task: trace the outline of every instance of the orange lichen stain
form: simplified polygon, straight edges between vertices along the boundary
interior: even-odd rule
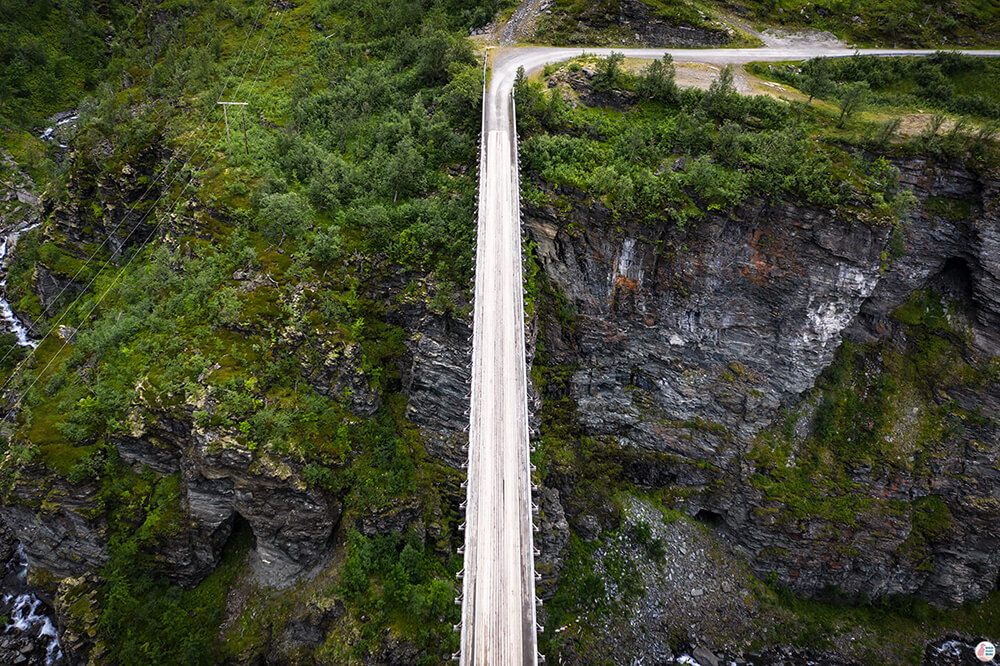
[[[738,269],[739,274],[749,281],[761,284],[766,282],[770,279],[804,274],[804,269],[796,260],[794,252],[794,246],[784,237],[774,234],[767,228],[757,228],[751,234],[747,242],[751,255],[744,266]]]

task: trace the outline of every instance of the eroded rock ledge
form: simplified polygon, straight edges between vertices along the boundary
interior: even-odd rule
[[[988,367],[1000,352],[1000,181],[956,165],[909,158],[898,163],[904,183],[913,189],[920,203],[903,228],[903,248],[893,248],[892,229],[790,201],[769,205],[754,202],[728,215],[712,215],[686,230],[665,226],[652,228],[611,218],[609,210],[580,191],[563,187],[549,189],[549,199],[561,204],[528,209],[525,220],[543,272],[565,298],[573,321],[543,320],[540,336],[549,366],[565,369],[565,389],[549,389],[548,398],[569,398],[581,434],[604,447],[597,455],[620,466],[623,477],[643,488],[674,491],[678,506],[708,523],[745,553],[758,575],[776,574],[779,580],[807,596],[834,587],[853,597],[918,594],[937,604],[953,604],[979,598],[998,587],[1000,540],[992,528],[1000,518],[1000,385]],[[853,363],[860,403],[871,400],[872,387],[892,359],[922,353],[919,330],[894,313],[919,290],[929,290],[947,311],[947,357],[978,377],[972,384],[956,377],[940,381],[918,399],[899,393],[886,408],[896,424],[887,438],[895,455],[846,463],[849,490],[821,488],[800,507],[775,490],[782,470],[795,467],[804,439],[817,430],[817,410],[824,398],[816,383],[839,357]],[[591,532],[601,512],[574,499],[565,505],[569,525],[578,533]],[[904,425],[933,411],[949,411],[957,425],[917,436]],[[767,469],[758,458],[781,450],[767,438],[784,428],[791,443],[788,458]],[[565,503],[579,480],[571,472],[549,477]],[[552,539],[552,548],[564,548],[564,540]]]

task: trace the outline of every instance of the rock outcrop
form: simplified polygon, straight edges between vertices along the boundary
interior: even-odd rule
[[[179,474],[189,526],[158,546],[157,553],[170,577],[180,585],[190,586],[198,582],[213,569],[237,519],[245,520],[251,528],[255,541],[251,558],[258,580],[267,585],[284,587],[309,568],[319,563],[328,551],[328,543],[342,511],[338,502],[306,486],[294,461],[265,454],[256,455],[233,438],[211,429],[202,429],[187,422],[164,419],[150,420],[115,442],[119,453],[127,462],[138,466],[147,465],[164,475]]]
[[[930,288],[961,311],[948,319],[967,334],[952,335],[957,356],[982,369],[1000,352],[1000,216],[998,179],[959,166],[912,158],[899,164],[905,184],[913,189],[920,204],[904,226],[901,249],[889,226],[875,226],[845,214],[788,201],[770,205],[755,202],[727,215],[710,215],[687,230],[622,223],[581,191],[561,187],[552,195],[570,204],[567,211],[548,206],[526,210],[526,224],[543,271],[576,313],[571,325],[543,321],[541,336],[550,365],[571,368],[561,396],[571,399],[582,434],[601,443],[627,479],[643,488],[675,488],[679,505],[740,545],[759,575],[773,573],[800,593],[813,594],[835,586],[850,595],[919,594],[936,603],[962,603],[996,589],[1000,567],[1000,541],[991,527],[1000,517],[1000,383],[987,371],[974,387],[950,380],[913,408],[978,415],[964,421],[964,433],[940,432],[908,450],[909,461],[848,464],[851,492],[837,491],[857,503],[848,517],[792,511],[786,502],[767,493],[766,473],[748,458],[764,437],[790,419],[798,440],[815,430],[819,378],[832,364],[844,339],[870,345],[879,342],[907,354],[920,345],[893,313],[916,290]],[[866,376],[885,372],[879,347],[865,347]],[[939,498],[946,508],[936,512],[940,523],[925,534],[926,504]],[[551,480],[564,496],[572,493],[572,478]],[[570,524],[579,531],[579,511],[566,507]],[[898,446],[914,437],[900,432]],[[795,447],[786,465],[795,466]]]
[[[731,30],[719,25],[709,27],[677,24],[658,15],[650,10],[649,6],[639,0],[622,0],[617,18],[617,24],[634,33],[638,42],[651,46],[692,47],[723,46],[732,39]]]
[[[452,467],[458,468],[467,461],[467,436],[469,399],[471,346],[470,339],[473,330],[468,323],[458,319],[426,313],[418,329],[419,333],[410,344],[412,359],[406,390],[408,396],[407,417],[421,428],[430,454]]]
[[[570,18],[563,18],[563,29],[567,34],[558,36],[559,40],[568,44],[682,47],[680,48],[722,46],[733,40],[734,31],[724,24],[710,20],[703,12],[680,21],[659,13],[641,0],[622,0],[614,2],[586,3]],[[553,35],[544,30],[545,24],[541,22],[534,41],[552,42]],[[541,17],[560,12],[561,8],[549,9],[549,3],[542,3],[539,8]],[[521,21],[526,23],[535,17],[521,17]],[[505,36],[511,29],[505,29]]]
[[[106,533],[107,528],[106,519],[97,511],[99,487],[94,482],[73,483],[53,475],[41,463],[31,463],[21,468],[0,510],[3,521],[16,535],[17,540],[23,545],[33,572],[39,571],[60,578],[97,570],[107,562]]]
[[[127,248],[147,242],[154,233],[158,220],[149,207],[159,196],[163,186],[160,181],[169,162],[169,152],[164,149],[160,139],[155,138],[115,170],[108,169],[106,164],[99,169],[88,163],[90,159],[101,159],[101,155],[70,154],[73,165],[67,187],[68,197],[63,201],[50,201],[43,213],[53,221],[52,233],[70,241],[65,248],[70,249],[88,244],[98,244],[113,261]],[[113,159],[110,145],[103,159]]]
[[[171,582],[190,589],[214,570],[238,523],[245,522],[254,536],[250,559],[258,583],[282,588],[326,562],[333,550],[333,536],[342,516],[341,496],[306,485],[301,461],[291,455],[283,457],[250,449],[237,433],[200,425],[193,412],[214,410],[210,389],[199,403],[166,408],[143,402],[141,389],[128,417],[128,433],[114,436],[110,442],[124,463],[138,473],[149,469],[162,484],[176,478],[177,494],[173,520],[141,546]],[[98,484],[82,474],[83,480],[70,480],[64,472],[57,475],[39,461],[18,467],[0,514],[23,544],[32,569],[52,581],[75,579],[97,573],[108,561],[108,526]],[[464,462],[468,397],[468,358],[470,326],[460,318],[432,313],[420,299],[392,307],[390,319],[409,333],[398,380],[409,398],[407,414],[422,430],[429,453],[438,461],[456,468]],[[303,378],[325,393],[354,388],[349,407],[360,416],[369,415],[383,400],[360,374],[355,355],[308,349],[299,338],[287,341],[303,362]],[[439,547],[454,547],[437,541],[447,536],[438,522],[424,523],[424,506],[417,504],[352,517],[360,533],[370,536],[405,532],[412,525]],[[397,294],[391,289],[375,298],[395,298]],[[457,505],[459,489],[448,490]],[[86,628],[75,629],[81,637]]]
[[[13,158],[4,150],[0,148],[0,229],[8,229],[17,226],[27,226],[38,221],[39,217],[39,206],[38,187],[30,176],[22,170]]]
[[[138,471],[146,467],[165,477],[176,475],[179,479],[179,521],[146,546],[165,574],[178,585],[192,588],[214,569],[237,520],[247,521],[256,541],[250,558],[260,583],[282,588],[323,559],[341,512],[338,501],[306,486],[294,461],[256,454],[216,431],[194,428],[190,420],[154,415],[144,422],[133,419],[133,432],[114,441],[119,456]],[[22,468],[0,512],[25,548],[32,569],[59,578],[84,575],[98,571],[108,561],[106,523],[99,499],[99,485],[90,481],[71,482],[37,463]]]

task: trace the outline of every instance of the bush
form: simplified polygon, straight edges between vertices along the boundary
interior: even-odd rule
[[[648,65],[636,86],[636,93],[642,98],[657,102],[669,104],[676,103],[678,98],[678,90],[675,80],[675,70],[672,57],[668,52],[661,60],[656,60]]]
[[[738,114],[738,110],[740,97],[736,91],[734,80],[734,72],[731,65],[726,65],[721,71],[719,75],[711,84],[707,92],[702,98],[701,107],[706,114],[716,119],[735,118]]]
[[[296,193],[289,193],[264,195],[256,215],[258,229],[267,240],[281,246],[287,237],[296,239],[302,236],[308,227],[312,225],[314,220],[314,213],[307,200]]]
[[[622,53],[614,52],[612,54],[597,61],[596,72],[592,80],[593,90],[597,92],[609,92],[614,89],[626,87],[630,82],[632,77],[621,68],[625,58]]]
[[[26,348],[19,345],[16,334],[10,333],[4,333],[0,335],[0,368],[7,370],[13,369],[27,354]]]
[[[870,93],[870,84],[866,81],[859,81],[853,83],[845,84],[839,88],[839,106],[841,113],[837,123],[839,127],[844,127],[847,119],[857,111],[861,109],[867,104]]]

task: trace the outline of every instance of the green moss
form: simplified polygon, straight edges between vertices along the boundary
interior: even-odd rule
[[[170,585],[135,564],[135,550],[125,544],[112,547],[111,561],[104,572],[106,581],[102,613],[99,625],[109,651],[109,657],[119,663],[168,663],[207,664],[216,663],[216,635],[223,616],[228,591],[246,566],[246,555],[252,543],[252,535],[245,525],[231,537],[219,565],[208,577],[191,591]]]
[[[93,264],[94,262],[79,258],[68,252],[63,246],[50,242],[45,242],[38,246],[38,259],[54,274],[85,284],[93,278],[101,266]]]
[[[731,11],[735,9],[743,16],[762,26],[780,26],[792,28],[806,28],[830,31],[845,41],[862,45],[882,46],[889,44],[927,48],[949,48],[994,45],[1000,40],[1000,23],[994,5],[987,0],[957,0],[946,9],[914,0],[891,1],[887,0],[874,0],[867,2],[856,0],[771,0],[767,2],[753,2],[749,0],[711,0],[710,4]]]
[[[52,177],[55,170],[54,164],[49,156],[47,148],[43,141],[29,131],[14,129],[4,129],[0,126],[0,147],[4,148],[17,164],[19,169],[28,174],[37,185],[43,185]]]
[[[940,331],[950,331],[951,328],[947,321],[940,295],[931,290],[926,289],[914,291],[903,304],[894,311],[892,317],[910,326],[923,326]]]
[[[952,516],[948,507],[939,496],[931,495],[919,498],[912,503],[912,526],[910,535],[900,547],[899,554],[909,560],[917,570],[930,572],[934,570],[933,544],[947,534],[951,526]]]
[[[77,465],[83,462],[97,447],[93,445],[79,445],[63,440],[38,445],[42,461],[53,470],[64,476],[70,476]]]
[[[852,654],[865,663],[892,663],[917,665],[923,663],[923,647],[929,637],[937,637],[953,632],[989,635],[1000,623],[1000,592],[993,592],[981,600],[951,609],[936,608],[923,599],[911,596],[901,596],[853,603],[837,590],[828,590],[817,599],[801,599],[772,580],[766,588],[757,588],[757,593],[765,608],[781,609],[776,621],[764,629],[764,642],[794,643],[803,646],[824,649],[843,649],[844,643],[835,637],[850,636]]]
[[[954,199],[943,197],[933,196],[926,199],[924,205],[924,211],[943,218],[954,223],[961,222],[970,219],[972,214],[972,203],[967,199]]]
[[[965,333],[956,329],[948,315],[958,306],[945,303],[940,295],[927,289],[915,292],[892,315],[906,327],[905,348],[887,342],[862,345],[843,343],[834,362],[818,381],[814,399],[817,405],[810,424],[810,434],[803,440],[794,435],[800,414],[789,412],[781,425],[762,433],[749,456],[759,470],[750,480],[792,518],[819,517],[837,522],[852,523],[865,512],[893,512],[891,504],[866,495],[865,487],[852,481],[852,470],[862,465],[871,465],[874,473],[891,477],[904,470],[919,476],[927,473],[928,463],[942,443],[960,438],[970,417],[945,392],[953,387],[977,387],[989,377],[989,359],[979,359],[965,347]],[[919,551],[945,519],[935,498],[917,506],[912,546]]]

